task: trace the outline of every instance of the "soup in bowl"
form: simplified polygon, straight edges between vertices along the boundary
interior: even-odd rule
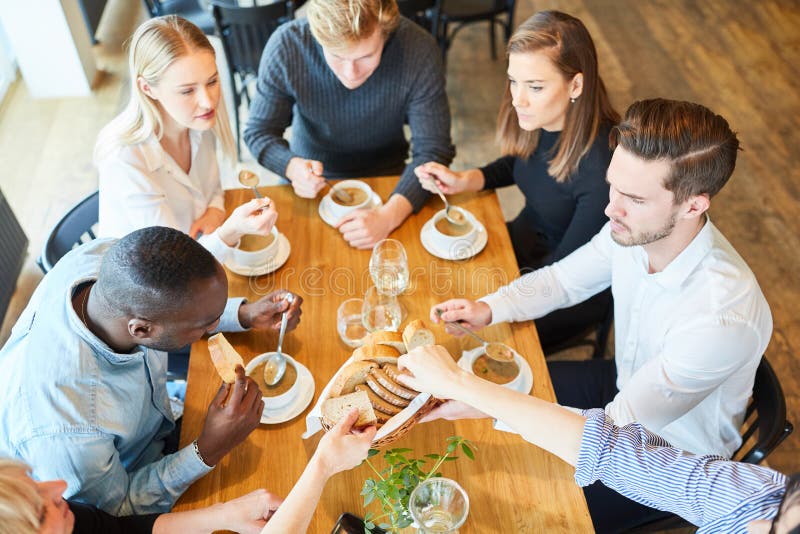
[[[270,352],[258,356],[249,362],[246,367],[246,374],[254,380],[260,389],[265,405],[265,409],[272,409],[284,407],[294,401],[298,393],[298,370],[291,358],[286,357],[286,369],[283,378],[276,384],[271,386],[267,385],[265,374],[265,365],[267,358],[276,353]]]
[[[259,267],[266,264],[276,255],[278,248],[278,240],[279,232],[274,225],[271,231],[268,235],[262,235],[250,234],[242,236],[238,246],[233,250],[232,257],[233,261],[237,264],[244,267]]]
[[[334,189],[346,192],[349,196],[349,200],[345,201],[341,198],[333,194],[333,188],[326,197],[329,210],[334,217],[338,219],[357,209],[368,207],[371,200],[372,192],[371,188],[364,182],[356,180],[344,180],[334,184]]]
[[[470,247],[475,242],[477,237],[476,220],[472,214],[462,208],[453,206],[451,209],[451,218],[456,211],[460,216],[459,219],[465,221],[461,224],[456,224],[447,219],[444,208],[433,216],[433,225],[430,238],[433,243],[439,250],[448,252],[452,255],[457,257],[459,249]]]

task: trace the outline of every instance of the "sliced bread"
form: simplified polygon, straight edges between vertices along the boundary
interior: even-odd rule
[[[421,320],[413,320],[404,328],[402,336],[408,352],[420,346],[435,345],[436,341],[433,333],[425,325]]]
[[[329,394],[332,397],[337,397],[344,394],[352,393],[355,389],[355,385],[365,383],[367,375],[371,369],[378,367],[378,363],[370,361],[356,361],[349,364],[343,368],[332,385]]]
[[[212,361],[216,369],[223,381],[230,384],[235,382],[236,378],[235,369],[238,364],[244,366],[243,360],[241,356],[221,333],[211,336],[208,340],[208,347]]]
[[[364,345],[384,345],[393,347],[401,354],[406,353],[406,348],[402,338],[402,334],[400,332],[390,331],[376,331],[367,335],[364,340]]]
[[[353,428],[360,429],[377,424],[377,419],[366,391],[359,391],[349,394],[325,400],[321,407],[321,411],[323,419],[329,426],[334,426],[339,420],[347,415],[352,409],[357,408],[359,411],[359,417]]]
[[[397,349],[387,345],[365,345],[357,348],[353,353],[354,360],[359,361],[370,361],[379,364],[396,363],[400,353]]]

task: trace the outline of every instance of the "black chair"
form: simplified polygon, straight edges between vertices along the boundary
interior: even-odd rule
[[[251,7],[232,7],[219,0],[212,0],[212,11],[217,35],[221,38],[224,52],[228,63],[231,87],[233,91],[234,103],[233,113],[235,120],[237,151],[240,155],[241,131],[239,109],[244,99],[249,106],[250,100],[248,84],[257,77],[259,64],[263,50],[270,36],[280,24],[290,21],[294,16],[294,1],[281,1],[266,5]]]
[[[398,0],[398,5],[401,15],[415,22],[438,39],[440,12],[441,14],[441,4],[442,0]]]
[[[503,27],[505,42],[509,41],[513,25],[513,19],[515,0],[443,0],[441,10],[439,25],[439,41],[443,56],[446,61],[446,53],[458,31],[465,26],[477,22],[488,21],[491,53],[492,59],[497,59],[495,24]]]
[[[746,410],[745,419],[742,429],[743,445],[733,454],[733,459],[744,463],[759,464],[793,432],[793,426],[787,419],[785,398],[779,381],[765,355],[757,368],[751,399]],[[645,533],[676,528],[689,528],[694,526],[675,514],[641,525],[627,531],[631,533]]]
[[[198,0],[144,0],[145,6],[152,17],[174,14],[183,17],[198,26],[205,34],[210,35],[214,33],[215,28],[213,19],[209,11],[202,6]],[[235,0],[230,1],[235,3]]]
[[[96,238],[95,231],[99,216],[99,195],[97,190],[83,199],[69,210],[65,214],[51,230],[46,240],[41,254],[37,260],[40,269],[46,274],[55,264],[59,259],[72,249]]]

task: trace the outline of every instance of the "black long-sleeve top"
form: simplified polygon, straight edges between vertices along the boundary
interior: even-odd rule
[[[532,155],[526,160],[511,156],[503,157],[480,169],[485,177],[484,189],[492,189],[517,183],[525,198],[525,206],[516,219],[510,223],[512,239],[516,249],[530,249],[528,256],[536,258],[529,267],[538,268],[558,261],[589,241],[608,220],[604,213],[609,199],[609,187],[605,179],[611,155],[608,142],[610,126],[604,124],[600,129],[589,151],[580,161],[577,171],[564,182],[560,183],[548,174],[548,162],[552,157],[551,150],[559,138],[561,132],[549,132],[541,130],[538,146]]]
[[[73,534],[151,534],[156,520],[160,514],[152,514],[115,517],[95,507],[73,501],[68,501],[69,507],[75,517]]]

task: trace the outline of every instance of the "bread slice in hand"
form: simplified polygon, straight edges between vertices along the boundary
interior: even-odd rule
[[[341,418],[345,417],[356,407],[359,411],[359,416],[353,428],[360,429],[377,424],[377,418],[366,392],[362,391],[356,392],[325,400],[321,407],[321,411],[323,419],[330,427],[335,426]]]
[[[433,333],[425,325],[421,320],[413,320],[404,328],[402,336],[408,352],[420,346],[435,345],[436,341]]]
[[[370,361],[378,364],[395,363],[400,355],[400,352],[388,345],[366,345],[366,344],[354,350],[353,355],[354,360],[359,361]]]
[[[235,382],[236,378],[235,369],[238,364],[244,366],[243,360],[241,356],[221,333],[211,336],[208,340],[208,347],[213,364],[224,382],[231,384]]]
[[[345,366],[337,376],[330,389],[329,395],[332,397],[337,397],[344,394],[348,394],[353,392],[356,385],[365,383],[367,375],[371,369],[378,367],[378,363],[370,361],[356,361]]]
[[[390,331],[375,331],[366,336],[363,341],[364,345],[384,345],[393,347],[401,354],[406,353],[406,347],[400,332]]]

